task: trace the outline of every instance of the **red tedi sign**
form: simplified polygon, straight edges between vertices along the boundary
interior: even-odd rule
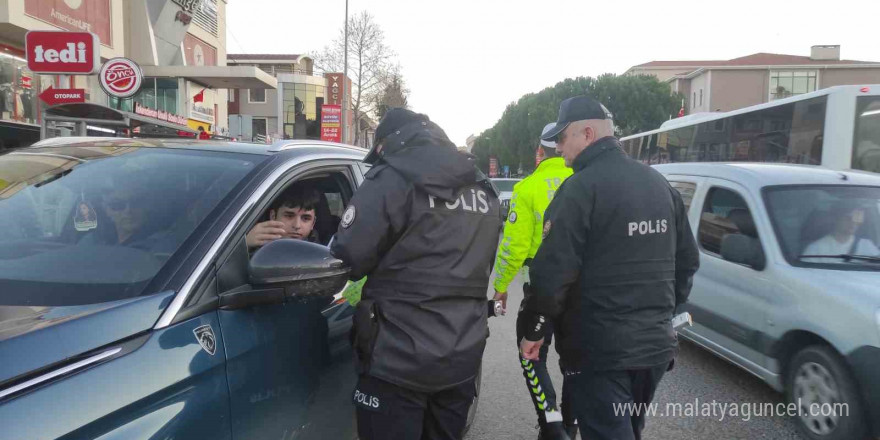
[[[100,64],[100,54],[98,38],[94,33],[82,32],[45,31],[29,31],[26,36],[26,43],[27,61],[29,70],[38,73],[89,75],[96,72]]]
[[[126,58],[114,58],[107,61],[101,69],[99,76],[102,87],[109,95],[121,98],[126,98],[135,95],[140,89],[143,79],[143,74],[138,64],[131,60]]]

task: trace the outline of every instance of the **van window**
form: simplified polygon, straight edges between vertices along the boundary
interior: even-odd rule
[[[689,182],[673,181],[669,181],[670,185],[678,191],[681,195],[686,211],[689,212],[690,207],[696,188],[696,184]]]
[[[725,236],[732,234],[741,234],[755,239],[759,239],[752,215],[744,199],[734,191],[724,188],[714,187],[709,192],[701,216],[698,234],[699,243],[704,250],[711,253],[720,255],[722,242]]]

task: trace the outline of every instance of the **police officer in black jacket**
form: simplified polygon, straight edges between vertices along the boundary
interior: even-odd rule
[[[575,172],[559,189],[545,216],[544,241],[532,263],[530,273],[532,289],[537,298],[526,311],[530,316],[526,335],[519,345],[524,358],[536,359],[545,334],[545,324],[551,321],[556,324],[559,352],[567,386],[571,389],[574,409],[583,437],[591,439],[640,439],[645,417],[631,412],[615,413],[615,404],[649,404],[664,373],[671,368],[677,349],[677,339],[671,323],[675,308],[686,301],[699,263],[698,253],[681,197],[657,171],[628,157],[614,138],[610,112],[599,103],[585,95],[566,100],[561,104],[556,129],[542,136],[547,140],[556,140],[558,150]]]
[[[476,167],[471,156],[459,152],[439,127],[426,116],[404,109],[391,109],[378,125],[373,148],[364,161],[374,165],[344,213],[330,251],[351,266],[353,281],[367,275],[362,297],[355,310],[353,338],[360,377],[353,395],[360,439],[459,439],[463,434],[469,408],[475,396],[475,383],[487,337],[487,290],[492,264],[501,228],[500,207],[495,189]]]

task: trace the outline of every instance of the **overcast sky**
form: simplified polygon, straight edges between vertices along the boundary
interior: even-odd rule
[[[500,117],[506,106],[528,92],[536,92],[569,77],[622,73],[631,66],[653,60],[683,60],[728,59],[760,52],[809,55],[811,44],[840,44],[843,59],[880,61],[880,40],[877,33],[880,2],[869,0],[855,1],[797,2],[737,0],[718,1],[539,0],[349,0],[349,12],[370,11],[385,31],[386,43],[397,53],[410,94],[409,102],[413,110],[427,114],[444,129],[456,145],[464,145],[466,137],[491,127]],[[227,0],[227,50],[231,53],[276,53],[299,54],[318,51],[330,42],[344,24],[345,0]]]

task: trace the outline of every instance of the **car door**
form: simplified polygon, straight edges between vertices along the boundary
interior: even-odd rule
[[[767,360],[764,353],[767,342],[765,335],[766,321],[766,311],[770,305],[772,285],[764,276],[764,267],[752,267],[730,261],[723,256],[722,247],[727,246],[727,236],[739,234],[745,236],[765,255],[764,241],[756,226],[754,214],[760,205],[743,186],[723,179],[706,178],[705,189],[696,193],[698,197],[692,203],[692,218],[698,215],[696,226],[697,241],[701,255],[701,266],[694,279],[694,284],[688,303],[682,307],[691,313],[694,319],[694,326],[682,331],[686,336],[747,369],[757,373],[766,367]]]
[[[351,326],[351,316],[341,313],[342,306],[332,298],[289,299],[282,304],[260,305],[238,310],[219,310],[219,319],[226,350],[233,439],[273,438],[278,439],[356,439],[353,408],[350,397],[356,380],[347,334]],[[293,168],[274,184],[256,205],[226,251],[218,261],[218,288],[221,297],[250,289],[248,274],[249,253],[244,240],[247,230],[267,208],[274,197],[289,183],[316,173],[336,173],[347,186],[338,194],[346,204],[361,176],[355,162],[328,159]]]

